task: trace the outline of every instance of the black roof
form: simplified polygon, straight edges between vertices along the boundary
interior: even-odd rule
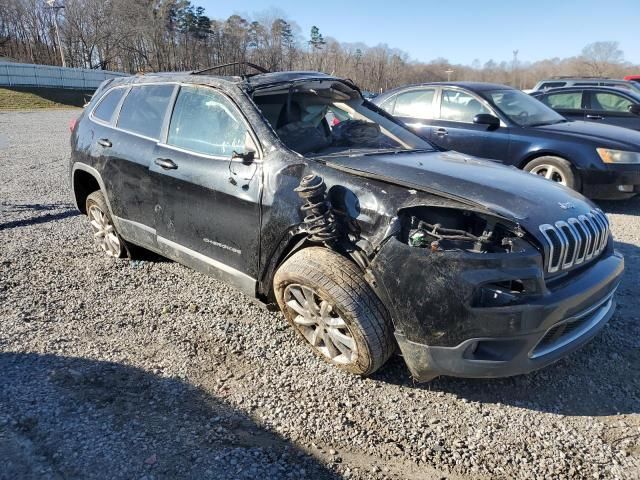
[[[346,80],[320,72],[306,71],[289,71],[287,72],[276,72],[259,74],[244,78],[239,76],[224,76],[204,73],[198,74],[191,72],[165,72],[142,74],[126,77],[120,77],[114,80],[114,84],[129,83],[148,83],[174,81],[189,83],[208,84],[212,85],[231,84],[243,84],[247,86],[251,89],[281,83],[287,83],[296,81],[313,79],[345,81]]]

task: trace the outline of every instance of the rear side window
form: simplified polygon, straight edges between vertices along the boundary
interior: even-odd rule
[[[614,112],[625,113],[629,113],[629,109],[632,104],[632,102],[624,97],[623,96],[610,93],[600,92],[592,93],[592,109]]]
[[[236,110],[226,97],[210,88],[200,87],[182,86],[178,95],[172,115],[167,141],[168,144],[195,152],[213,156],[230,157],[234,150],[240,152],[244,151],[247,129]]]
[[[435,93],[435,89],[423,89],[419,90],[414,90],[399,94],[396,98],[393,114],[397,116],[409,117],[425,119],[430,119],[434,118],[433,113],[433,101]]]
[[[137,86],[132,88],[124,100],[119,116],[117,126],[122,129],[143,135],[154,139],[158,139],[167,107],[175,85],[148,85],[146,86]]]
[[[582,92],[578,91],[579,92],[557,93],[549,94],[544,101],[547,105],[554,109],[570,109],[577,110],[581,109],[582,103]]]
[[[107,93],[102,99],[96,109],[94,110],[93,115],[97,118],[106,122],[110,122],[116,107],[127,89],[121,88],[116,88]]]

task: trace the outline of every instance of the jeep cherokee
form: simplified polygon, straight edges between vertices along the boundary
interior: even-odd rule
[[[266,73],[238,76],[217,76],[206,72],[157,74],[107,80],[96,93],[72,129],[71,184],[77,208],[88,217],[97,246],[111,257],[124,257],[138,245],[229,283],[265,303],[277,304],[293,327],[321,358],[348,372],[367,376],[382,366],[398,346],[413,377],[425,382],[439,375],[494,377],[525,373],[555,361],[589,341],[605,324],[615,309],[614,294],[623,271],[623,258],[614,250],[607,217],[587,199],[565,187],[496,163],[437,149],[366,99],[351,81],[315,72]]]

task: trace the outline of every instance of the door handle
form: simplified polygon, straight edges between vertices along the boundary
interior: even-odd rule
[[[107,148],[111,147],[112,145],[111,141],[108,141],[110,140],[106,138],[102,138],[97,141],[97,143],[101,146]]]
[[[167,170],[173,169],[177,169],[178,165],[170,159],[164,158],[156,158],[154,162],[157,165]]]
[[[448,132],[446,128],[437,128],[435,132],[436,135],[440,136],[444,136],[448,135]]]
[[[586,116],[587,119],[597,120],[601,120],[605,118],[604,117],[600,115],[596,115],[588,114]]]

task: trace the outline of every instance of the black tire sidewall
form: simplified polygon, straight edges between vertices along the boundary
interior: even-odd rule
[[[361,324],[368,321],[368,314],[362,301],[353,301],[354,297],[358,297],[358,289],[371,289],[363,278],[357,289],[349,285],[340,285],[323,267],[320,263],[310,262],[305,265],[317,267],[316,272],[322,275],[324,284],[315,281],[309,276],[297,270],[288,268],[290,258],[278,270],[274,278],[274,290],[277,301],[285,317],[305,343],[309,345],[317,356],[323,360],[347,372],[362,375],[368,375],[378,369],[387,359],[394,348],[382,346],[382,358],[376,358],[364,333],[368,329]],[[306,286],[312,289],[323,299],[330,302],[344,320],[357,346],[358,356],[356,362],[349,364],[344,364],[335,362],[325,356],[309,343],[293,320],[295,317],[290,308],[284,302],[284,292],[287,286],[293,284],[298,284]],[[305,255],[311,250],[316,250],[318,254],[335,255],[331,262],[345,262],[345,268],[358,268],[347,264],[350,260],[345,259],[336,253],[324,248],[314,247],[306,249]],[[348,308],[342,303],[343,299],[337,297],[331,290],[342,291],[351,299],[356,308]],[[393,337],[388,317],[382,320],[389,329],[384,334]],[[383,309],[382,301],[376,298]],[[392,342],[387,337],[386,342]]]
[[[293,284],[298,284],[306,286],[313,289],[322,299],[328,301],[337,311],[346,324],[356,344],[358,353],[358,357],[357,361],[349,365],[335,362],[323,355],[316,348],[312,347],[313,352],[327,362],[352,373],[359,373],[369,371],[372,366],[371,358],[372,353],[361,331],[361,327],[351,314],[344,309],[340,303],[340,301],[323,288],[304,276],[293,274],[286,274],[286,279],[279,284],[278,289],[281,293],[277,293],[280,299],[282,297],[287,286]],[[286,319],[301,337],[306,341],[302,333],[297,324],[293,320],[293,315],[290,308],[284,304],[280,306]]]

